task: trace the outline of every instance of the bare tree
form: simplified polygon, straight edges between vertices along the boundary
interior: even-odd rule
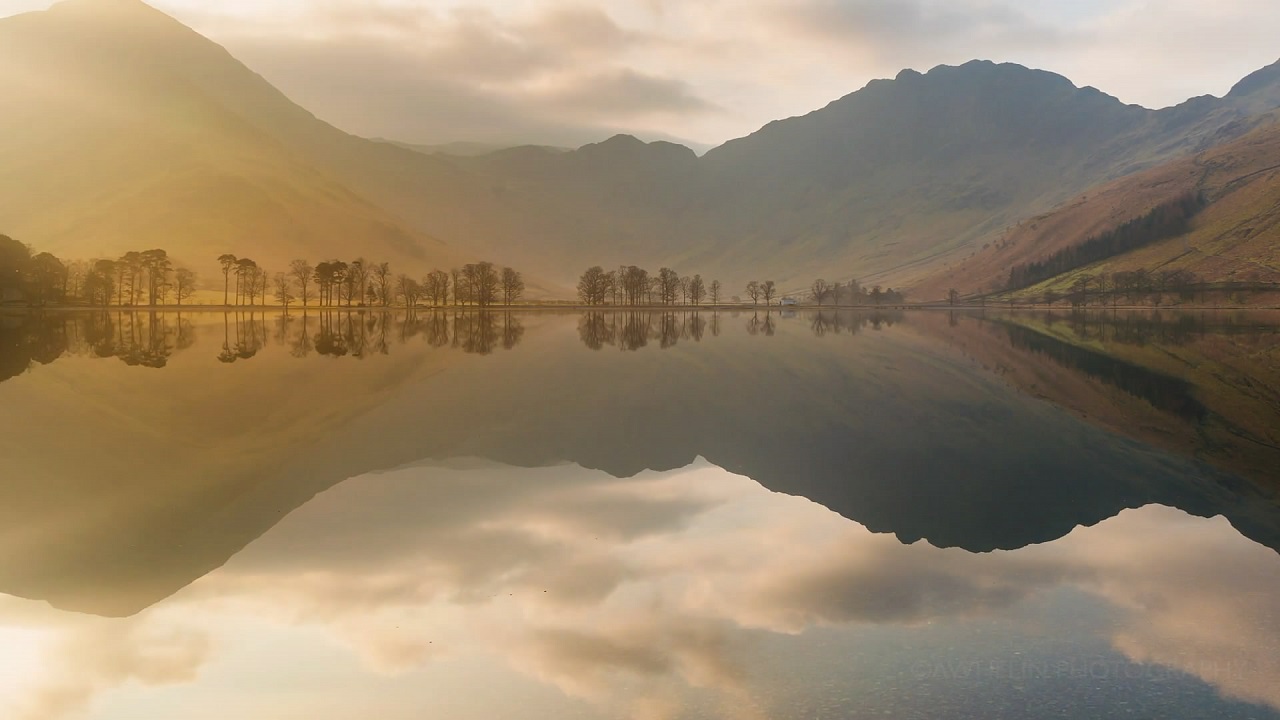
[[[389,263],[383,262],[373,267],[372,271],[378,300],[384,308],[392,304],[392,293],[391,289],[392,275]]]
[[[190,298],[195,292],[197,278],[196,273],[189,269],[185,268],[178,268],[175,273],[175,278],[174,287],[178,305],[181,306],[183,301]]]
[[[580,277],[577,287],[579,298],[584,305],[603,305],[608,289],[606,281],[607,273],[599,266],[594,266],[587,269]]]
[[[709,290],[710,300],[713,305],[719,305],[720,303],[722,286],[719,280],[713,280],[709,286]]]
[[[293,260],[290,266],[290,273],[298,290],[298,299],[301,301],[305,308],[308,304],[310,297],[310,286],[313,276],[314,268],[305,260],[301,259]]]
[[[680,280],[678,274],[673,270],[665,267],[660,269],[658,277],[658,291],[662,303],[668,305],[673,304],[678,296],[680,288]]]
[[[762,288],[760,282],[753,280],[748,283],[746,287],[746,293],[751,298],[753,305],[758,303],[762,293]]]
[[[832,304],[837,307],[839,307],[841,298],[845,290],[845,288],[839,281],[831,283],[829,294],[832,300]]]
[[[625,297],[627,304],[634,306],[643,304],[650,287],[650,278],[648,272],[642,268],[633,265],[626,267],[620,280],[622,287],[622,293]]]
[[[760,291],[765,301],[766,306],[769,306],[776,294],[776,286],[775,282],[771,280],[767,280],[760,284]]]
[[[287,315],[290,304],[296,299],[293,290],[291,276],[283,272],[277,272],[274,277],[274,295],[277,303],[283,307]]]
[[[953,306],[958,304],[960,299],[960,294],[958,290],[954,288],[950,288],[947,294],[948,303]]]
[[[508,267],[504,267],[501,272],[501,285],[504,305],[510,306],[520,300],[525,290],[525,284],[521,273]]]
[[[487,307],[493,304],[497,300],[500,283],[500,277],[492,262],[483,261],[478,263],[470,264],[463,267],[462,274],[466,281],[473,302],[480,307]]]
[[[405,306],[411,309],[415,307],[419,298],[422,289],[417,281],[404,274],[397,275],[397,291]]]
[[[821,307],[824,301],[830,293],[831,287],[828,282],[823,279],[817,279],[813,281],[810,290],[811,296],[816,304]]]
[[[449,298],[450,278],[450,274],[440,270],[434,270],[427,275],[423,284],[423,291],[426,296],[430,298],[433,305],[440,306],[447,304]]]

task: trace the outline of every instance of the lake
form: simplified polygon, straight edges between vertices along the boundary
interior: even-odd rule
[[[0,717],[22,720],[277,720],[561,718],[1280,718],[1280,313],[811,312],[295,312],[0,314]]]

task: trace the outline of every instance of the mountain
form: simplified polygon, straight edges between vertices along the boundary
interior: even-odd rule
[[[914,287],[1022,221],[1044,213],[1096,186],[1239,138],[1256,127],[1256,116],[1280,105],[1280,67],[1252,74],[1223,98],[1201,97],[1159,112],[1132,106],[1051,73],[980,61],[877,81],[810,114],[773,123],[700,156],[682,146],[621,136],[569,152],[526,146],[461,158],[350,136],[312,116],[212,42],[137,0],[67,0],[52,9],[0,20],[0,90],[15,109],[0,118],[0,229],[58,255],[87,257],[161,245],[191,264],[230,250],[276,266],[294,257],[371,257],[422,270],[483,257],[520,268],[543,281],[550,294],[567,295],[584,266],[633,263],[721,279],[731,294],[750,278],[774,278],[786,292],[801,289],[815,276]]]
[[[71,257],[114,255],[129,249],[165,247],[183,263],[209,262],[224,251],[250,255],[278,269],[292,257],[368,256],[421,263],[453,256],[439,241],[395,216],[283,139],[292,136],[339,142],[347,136],[313,118],[218,47],[165,15],[136,0],[70,0],[47,10],[0,20],[0,92],[9,100],[0,122],[0,223],[12,234],[44,250]]]
[[[943,297],[951,286],[966,295],[1003,287],[1013,266],[1039,261],[1138,218],[1187,194],[1201,195],[1207,205],[1193,218],[1186,233],[1084,266],[1025,290],[1032,295],[1051,289],[1064,293],[1079,276],[1134,270],[1191,271],[1203,282],[1280,283],[1280,112],[1250,118],[1247,127],[1258,126],[1241,138],[1089,190],[1053,211],[1026,219],[995,242],[953,266],[940,269],[915,288],[921,297]]]
[[[473,207],[467,216],[487,218],[483,243],[565,281],[586,265],[632,262],[718,276],[734,289],[751,277],[771,276],[788,289],[804,288],[813,277],[914,284],[1028,217],[1047,212],[1090,187],[1236,138],[1254,128],[1251,113],[1280,105],[1280,74],[1263,73],[1225,99],[1199,98],[1157,112],[1125,104],[1092,88],[1078,88],[1061,76],[1008,64],[973,62],[960,67],[938,67],[926,74],[906,71],[893,80],[879,81],[806,116],[776,122],[747,137],[727,143],[702,157],[667,143],[644,144],[625,135],[566,154],[520,148],[458,162],[458,166],[489,180],[487,196],[455,197],[448,204]],[[463,237],[466,229],[458,225],[439,230],[444,237]]]

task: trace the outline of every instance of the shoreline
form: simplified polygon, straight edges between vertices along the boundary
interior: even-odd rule
[[[987,305],[930,303],[876,306],[825,306],[811,305],[771,306],[732,304],[706,305],[590,305],[566,303],[562,304],[534,304],[478,306],[419,306],[411,308],[403,305],[371,307],[346,307],[288,306],[287,314],[334,313],[422,312],[521,312],[534,311],[661,312],[824,311],[841,311],[864,312],[939,310],[954,311],[1064,311],[1068,313],[1122,311],[1178,311],[1195,312],[1218,311],[1280,311],[1280,305],[1214,305],[1134,305],[1073,307],[1061,306],[991,304]],[[0,313],[23,314],[45,312],[179,313],[183,312],[260,314],[267,312],[281,313],[287,310],[281,305],[260,305],[248,306],[205,304],[198,305],[116,306],[52,305],[40,306],[0,305]]]

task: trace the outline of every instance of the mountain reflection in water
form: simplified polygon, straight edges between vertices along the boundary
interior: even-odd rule
[[[1280,514],[1275,501],[1276,361],[1276,330],[1267,316],[1115,317],[923,313],[448,313],[72,314],[0,317],[0,585],[0,707],[4,717],[181,718],[246,717],[857,717],[861,716],[1122,717],[1119,707],[1158,717],[1276,717]]]

